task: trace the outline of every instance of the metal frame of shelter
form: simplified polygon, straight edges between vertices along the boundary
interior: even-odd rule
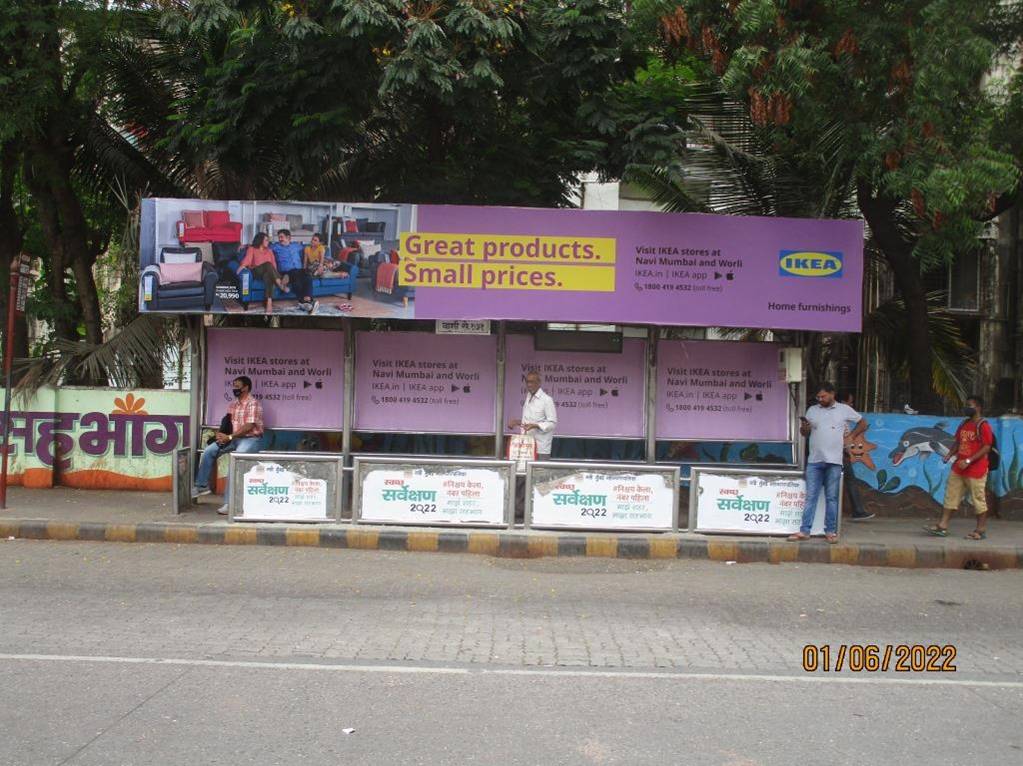
[[[679,462],[657,462],[657,360],[660,326],[648,324],[645,328],[646,362],[644,371],[645,405],[645,460],[612,462],[580,460],[566,461],[588,467],[612,465],[624,470],[656,465],[666,469],[680,468]],[[340,454],[345,472],[352,478],[354,456],[370,457],[370,453],[353,453],[352,441],[355,406],[356,332],[351,319],[341,318],[338,329],[309,328],[337,334],[344,344],[344,396]],[[205,396],[208,358],[206,332],[213,324],[211,314],[195,321],[189,318],[195,350],[192,355],[191,422],[193,438],[198,439],[203,427],[216,426],[207,422]],[[493,460],[504,459],[505,435],[503,425],[507,416],[504,405],[506,366],[506,320],[494,321],[497,342],[494,428],[491,432],[459,435],[493,436],[494,440]],[[798,383],[788,383],[787,412],[788,438],[784,440],[738,437],[733,440],[790,445],[793,457],[792,463],[771,465],[776,470],[797,470],[803,467],[803,440],[799,433],[796,403],[805,399],[806,376]],[[397,458],[462,462],[472,461],[472,456],[452,455],[442,458],[435,456],[403,456],[392,453],[372,453],[374,459]],[[349,518],[353,493],[347,481],[344,485],[339,501],[338,520]],[[720,437],[702,437],[697,434],[672,439],[678,441],[729,441]],[[385,432],[396,434],[425,434],[421,431],[397,428]],[[745,469],[745,464],[719,464],[732,470]],[[293,429],[311,432],[337,430],[301,427]],[[293,457],[297,454],[312,455],[324,453],[284,453]],[[559,433],[559,438],[600,438],[566,436]],[[431,324],[435,320],[421,320],[424,326]],[[750,468],[763,469],[764,464],[755,464]],[[273,426],[280,430],[292,430],[285,426]],[[265,332],[274,332],[276,327],[266,327]],[[707,341],[694,339],[686,342],[699,343]],[[678,516],[684,509],[677,509],[676,528]],[[782,351],[782,344],[772,344]],[[613,436],[606,439],[625,439]],[[680,478],[682,484],[688,479]],[[243,328],[253,330],[265,328]],[[634,333],[629,337],[640,337]],[[256,453],[266,457],[267,453]]]

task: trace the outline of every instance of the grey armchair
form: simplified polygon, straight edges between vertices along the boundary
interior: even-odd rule
[[[155,311],[168,310],[187,310],[192,309],[210,311],[213,303],[218,275],[213,265],[203,260],[201,249],[194,247],[166,247],[161,249],[156,264],[148,266],[142,271],[140,288],[142,309]]]

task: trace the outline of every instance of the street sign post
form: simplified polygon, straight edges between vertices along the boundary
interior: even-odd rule
[[[31,259],[27,254],[21,254],[12,261],[10,271],[10,287],[9,291],[4,353],[4,379],[5,383],[2,440],[0,464],[0,510],[6,509],[6,501],[8,477],[12,368],[17,316],[24,314],[31,278]]]

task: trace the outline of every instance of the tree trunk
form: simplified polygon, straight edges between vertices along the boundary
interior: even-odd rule
[[[47,71],[55,92],[61,95],[38,119],[38,131],[25,139],[23,147],[25,176],[39,209],[39,217],[51,256],[50,290],[57,312],[54,323],[57,336],[67,339],[77,339],[77,317],[84,319],[87,341],[95,344],[102,343],[102,325],[98,296],[91,271],[98,254],[81,202],[72,183],[76,122],[74,108],[77,86],[81,81],[80,72],[71,74],[65,70],[58,16],[60,3],[55,0],[45,0],[41,5],[41,14],[48,26],[35,44],[41,57],[52,65]],[[79,303],[78,312],[70,309],[64,284],[65,272],[70,267],[75,275]]]
[[[906,307],[909,372],[912,408],[932,414],[942,414],[941,399],[933,389],[933,354],[928,319],[929,309],[918,263],[911,253],[895,251],[890,253],[885,249],[885,255],[894,271],[896,284]]]
[[[905,305],[907,325],[906,330],[911,401],[911,406],[923,412],[940,413],[942,409],[940,398],[933,389],[933,352],[929,329],[929,309],[919,263],[913,255],[913,242],[907,241],[897,227],[894,217],[897,202],[889,198],[875,197],[862,182],[858,188],[858,203],[876,241],[892,269],[897,287]]]
[[[7,317],[7,301],[9,294],[10,265],[21,252],[24,229],[13,204],[15,183],[17,173],[18,153],[14,144],[9,142],[0,147],[0,231],[4,232],[4,236],[0,237],[0,317]],[[24,315],[16,320],[15,331],[14,354],[15,358],[24,358],[28,356],[28,329],[26,319]]]
[[[33,192],[39,206],[45,236],[53,254],[60,253],[60,273],[54,268],[54,278],[68,267],[74,274],[80,312],[85,328],[87,342],[99,345],[103,340],[102,320],[97,289],[92,273],[92,268],[97,256],[81,204],[74,190],[71,177],[73,161],[59,126],[51,126],[49,141],[32,143],[28,156],[34,181]],[[55,298],[68,299],[62,284],[50,286]],[[69,336],[59,332],[63,337],[74,338],[78,333],[74,331]]]
[[[27,185],[37,205],[39,220],[43,235],[48,245],[47,273],[47,290],[53,303],[54,313],[52,319],[54,334],[59,338],[70,341],[77,340],[77,312],[70,302],[65,283],[65,273],[67,265],[60,233],[60,222],[47,185],[37,174],[26,157],[24,174]]]
[[[75,277],[76,288],[86,333],[86,339],[90,344],[99,345],[104,341],[103,332],[102,313],[97,288],[92,269],[94,260],[91,256],[87,258],[75,258],[71,264],[72,271]]]

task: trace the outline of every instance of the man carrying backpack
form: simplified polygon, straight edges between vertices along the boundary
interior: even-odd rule
[[[942,518],[937,525],[923,528],[931,535],[943,537],[948,536],[948,526],[951,516],[958,508],[965,492],[969,491],[976,515],[976,528],[965,537],[972,540],[982,540],[986,538],[987,516],[988,510],[985,491],[990,464],[990,456],[995,444],[993,430],[983,416],[983,400],[975,395],[967,399],[964,411],[966,418],[960,425],[955,434],[955,442],[950,452],[945,458],[945,462],[954,461],[945,492]]]

